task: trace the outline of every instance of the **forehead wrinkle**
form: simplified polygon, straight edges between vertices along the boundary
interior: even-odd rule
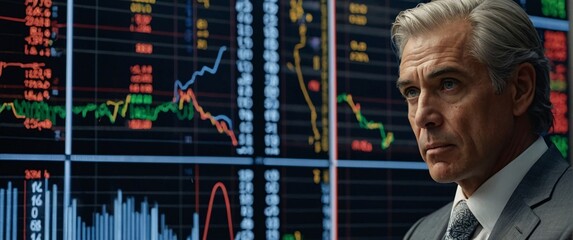
[[[457,31],[453,32],[451,28],[438,28],[433,31],[420,34],[412,37],[405,43],[401,61],[399,67],[399,77],[396,86],[399,88],[409,84],[413,84],[418,81],[428,81],[440,74],[457,72],[461,74],[470,74],[463,67],[471,62],[468,57],[467,44],[471,37],[471,27],[465,23],[456,24]],[[468,26],[470,28],[463,28]],[[457,71],[452,70],[457,69]]]
[[[420,66],[426,64],[435,63],[439,64],[440,62],[449,61],[457,62],[461,59],[464,59],[465,51],[460,51],[458,46],[449,46],[442,45],[429,48],[425,47],[420,47],[417,49],[413,49],[410,53],[409,51],[407,56],[401,60],[400,68],[407,68],[413,66]]]

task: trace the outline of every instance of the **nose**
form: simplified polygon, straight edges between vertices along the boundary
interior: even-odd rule
[[[438,100],[433,95],[423,91],[418,97],[418,101],[416,107],[414,111],[414,119],[416,126],[420,128],[424,128],[428,129],[437,127],[441,125],[443,121],[443,118],[439,110]]]

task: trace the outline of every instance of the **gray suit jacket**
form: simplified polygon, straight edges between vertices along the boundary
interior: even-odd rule
[[[501,239],[505,240],[518,239],[573,239],[573,172],[568,162],[563,159],[556,147],[552,145],[531,168],[513,193],[493,229],[489,239]],[[434,240],[443,239],[449,219],[452,203],[449,204],[417,221],[410,229],[403,239],[430,239]]]

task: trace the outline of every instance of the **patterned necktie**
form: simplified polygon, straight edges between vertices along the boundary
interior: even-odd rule
[[[479,223],[468,207],[466,202],[467,201],[463,200],[458,203],[454,209],[452,218],[450,222],[445,236],[445,240],[467,240],[471,238],[476,228]]]

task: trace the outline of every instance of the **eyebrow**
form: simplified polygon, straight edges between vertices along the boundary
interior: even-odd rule
[[[401,89],[403,86],[408,85],[413,81],[411,80],[398,79],[396,82],[396,88]]]
[[[432,79],[444,74],[453,73],[466,74],[464,71],[458,68],[450,66],[445,66],[447,67],[442,67],[435,69],[428,74],[426,75],[426,79]],[[401,79],[399,78],[396,82],[396,88],[401,89],[403,86],[411,84],[414,81],[407,79]]]
[[[426,76],[428,79],[435,78],[441,75],[451,73],[458,73],[465,74],[465,72],[455,67],[448,66],[444,67],[438,68],[431,72]]]

